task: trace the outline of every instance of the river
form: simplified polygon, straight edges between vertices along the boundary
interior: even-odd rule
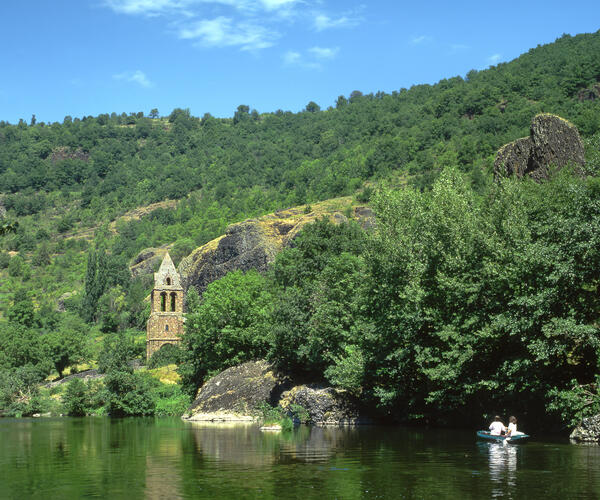
[[[0,498],[23,499],[58,499],[97,498],[134,500],[143,498],[262,499],[477,499],[500,498],[529,499],[583,499],[600,498],[600,447],[569,444],[560,440],[533,440],[529,443],[504,446],[476,441],[474,432],[372,426],[353,428],[312,428],[302,426],[289,433],[262,433],[256,425],[229,426],[190,424],[177,419],[116,419],[89,418],[24,419],[0,419]]]

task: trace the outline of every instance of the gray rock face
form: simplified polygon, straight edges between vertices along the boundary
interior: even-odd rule
[[[45,387],[52,388],[69,382],[77,378],[86,381],[104,378],[104,374],[99,373],[97,369],[92,369],[84,371],[71,375],[67,376],[62,379],[45,384]]]
[[[302,228],[323,216],[327,217],[334,223],[348,222],[348,218],[340,212],[340,208],[307,212],[305,208],[296,207],[291,209],[281,210],[257,219],[251,219],[229,226],[224,235],[198,248],[180,262],[178,269],[182,279],[182,284],[185,290],[193,285],[201,295],[208,285],[233,270],[249,271],[251,268],[264,273],[280,251],[291,245]],[[365,228],[373,228],[375,218],[373,213],[368,207],[355,207],[354,218]]]
[[[376,216],[374,211],[370,208],[365,206],[356,207],[354,211],[355,218],[359,223],[363,229],[368,230],[373,230],[376,226]]]
[[[130,271],[133,278],[147,275],[152,275],[158,266],[159,266],[167,252],[167,247],[163,247],[159,248],[148,248],[141,251],[132,261],[130,265]]]
[[[581,424],[574,429],[570,435],[570,439],[576,442],[600,442],[600,414],[595,416],[582,419]]]
[[[589,100],[593,101],[600,98],[600,83],[598,83],[593,85],[589,88],[581,89],[578,93],[578,97],[577,95],[579,101],[587,101]]]
[[[517,140],[507,144],[500,149],[497,153],[494,166],[494,172],[496,177],[508,177],[512,175],[522,178],[528,171],[528,165],[532,150],[533,144],[530,138],[526,137]]]
[[[272,261],[279,250],[278,242],[272,240],[266,233],[263,226],[253,219],[228,227],[225,235],[204,246],[197,249],[190,255],[182,260],[178,269],[182,279],[182,284],[186,290],[193,285],[201,294],[210,283],[224,276],[230,271],[235,270],[247,271],[253,268],[263,273]]]
[[[576,127],[566,120],[557,116],[548,114],[539,114],[533,118],[530,131],[530,137],[518,139],[504,146],[498,151],[494,164],[494,174],[497,179],[514,175],[521,178],[527,175],[538,181],[548,178],[552,168],[560,169],[570,164],[580,170],[585,166],[584,147]]]
[[[357,401],[345,391],[329,387],[319,387],[311,385],[303,385],[292,387],[288,378],[276,372],[270,364],[265,361],[253,361],[225,370],[205,383],[198,392],[196,399],[183,417],[185,420],[205,422],[243,422],[257,420],[257,406],[266,403],[272,406],[279,406],[291,414],[293,405],[301,405],[309,413],[309,423],[317,425],[353,425],[371,423],[366,419],[360,416]]]
[[[279,405],[288,411],[293,404],[302,406],[308,413],[310,418],[310,423],[317,425],[354,425],[368,423],[365,419],[360,417],[357,402],[344,391],[330,387],[319,387],[311,385],[303,385],[294,387],[290,390],[283,393]]]
[[[289,387],[286,379],[275,372],[269,363],[265,361],[257,361],[255,362],[247,362],[241,365],[227,369],[211,379],[202,386],[184,418],[195,421],[227,421],[252,419],[257,407],[264,402],[275,406],[282,392]]]

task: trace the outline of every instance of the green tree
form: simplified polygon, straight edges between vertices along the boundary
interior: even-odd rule
[[[319,105],[313,101],[311,101],[306,105],[305,110],[306,112],[313,113],[320,111],[321,109]]]
[[[224,369],[249,360],[260,359],[267,354],[267,324],[272,298],[269,292],[265,278],[255,271],[242,272],[235,271],[210,284],[204,293],[199,307],[187,316],[184,336],[185,356],[184,362],[179,370],[182,375],[184,386],[188,392],[193,393],[206,377]]]
[[[7,317],[11,322],[19,324],[29,328],[35,326],[38,320],[34,307],[32,299],[29,293],[24,287],[15,292],[12,305],[7,312]]]
[[[84,416],[87,414],[90,403],[87,391],[87,386],[85,382],[78,378],[76,378],[68,383],[67,388],[63,397],[63,404],[68,415],[73,416]]]
[[[73,366],[84,361],[88,355],[88,344],[87,327],[83,321],[77,316],[67,313],[63,313],[56,328],[45,336],[45,343],[49,351],[49,355],[60,378],[62,378],[64,370],[69,366]]]

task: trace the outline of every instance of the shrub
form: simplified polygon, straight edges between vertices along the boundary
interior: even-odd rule
[[[73,416],[84,416],[88,413],[89,402],[87,390],[87,387],[84,381],[79,378],[75,378],[68,384],[67,389],[63,397],[63,403],[67,414]]]
[[[173,364],[180,364],[182,360],[183,353],[180,347],[175,345],[167,344],[158,351],[153,354],[148,363],[148,368],[152,369]]]
[[[120,417],[129,416],[146,416],[153,415],[155,410],[155,402],[151,395],[152,390],[158,382],[149,376],[138,373],[130,373],[122,371],[115,371],[107,374],[105,380],[105,384],[108,394],[108,413],[112,416]]]
[[[9,265],[11,258],[9,254],[5,252],[0,252],[0,269],[6,269]]]

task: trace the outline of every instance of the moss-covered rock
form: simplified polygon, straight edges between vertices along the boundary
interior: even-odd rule
[[[310,206],[302,206],[276,212],[257,219],[251,219],[229,226],[224,235],[196,249],[187,257],[182,260],[178,268],[184,289],[194,286],[201,295],[210,283],[222,277],[229,272],[235,270],[246,271],[252,269],[264,272],[280,251],[290,245],[303,227],[324,216],[336,223],[346,222],[349,217],[358,221],[364,227],[373,227],[374,215],[370,209],[363,207],[353,207],[352,198],[346,197],[326,201]]]
[[[345,391],[330,387],[320,387],[313,385],[301,385],[293,387],[289,378],[278,372],[267,361],[252,361],[225,370],[208,381],[200,389],[195,400],[183,418],[190,421],[211,422],[245,422],[258,420],[259,406],[267,404],[273,407],[279,406],[290,415],[295,414],[297,409],[294,405],[301,406],[309,414],[308,422],[315,425],[355,425],[370,422],[360,415],[358,401]]]
[[[287,379],[276,372],[267,361],[252,361],[225,370],[211,379],[202,386],[190,408],[183,418],[192,421],[243,421],[254,420],[257,415],[257,408],[263,404],[276,405],[283,391],[290,387]]]
[[[600,442],[600,414],[592,417],[584,418],[579,426],[576,427],[572,432],[570,436],[570,440],[577,442],[592,442],[596,443]]]
[[[527,173],[529,160],[533,146],[533,144],[530,137],[525,137],[504,145],[497,153],[494,166],[494,172],[496,177],[508,177],[514,175],[521,179]]]
[[[585,164],[584,148],[576,126],[559,116],[543,113],[535,116],[532,121],[529,137],[518,139],[500,148],[496,156],[494,164],[494,174],[496,179],[514,175],[521,178],[527,175],[538,181],[548,178],[552,169],[558,170],[570,164],[576,169],[582,171]]]
[[[309,422],[315,425],[354,425],[366,423],[366,420],[360,416],[358,402],[345,391],[331,387],[320,387],[312,385],[301,385],[292,388],[292,389],[283,393],[279,405],[285,410],[292,411],[294,405],[300,406],[306,410],[309,416]]]
[[[133,278],[147,275],[151,275],[158,267],[162,261],[168,250],[169,246],[168,245],[158,248],[147,248],[138,253],[131,262],[130,267],[130,271]]]

